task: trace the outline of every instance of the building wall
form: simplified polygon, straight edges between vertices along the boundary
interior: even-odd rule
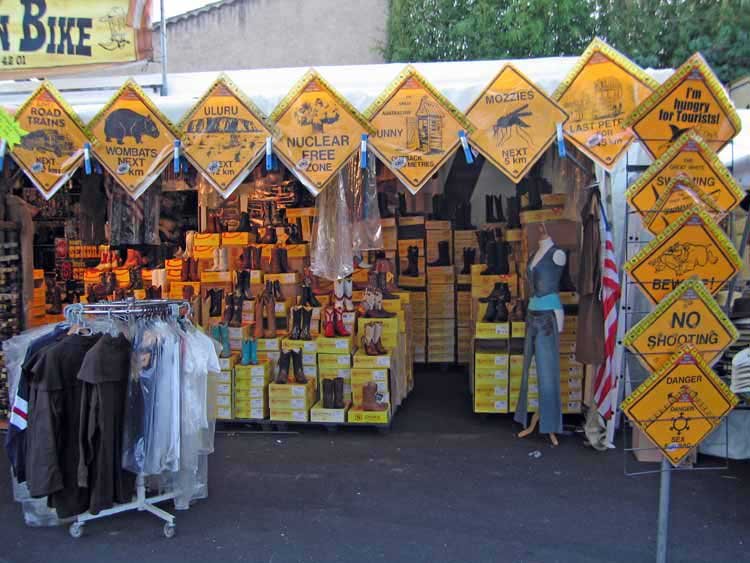
[[[738,109],[750,109],[750,76],[749,76],[737,81],[729,87],[730,93],[730,97]]]
[[[188,18],[179,18],[167,23],[168,72],[181,72],[259,68],[379,63],[385,61],[379,49],[385,45],[388,0],[237,0]],[[155,61],[161,60],[159,29],[154,32]],[[151,64],[149,70],[153,72],[157,65]]]

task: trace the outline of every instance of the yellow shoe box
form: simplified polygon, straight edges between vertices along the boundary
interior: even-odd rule
[[[511,324],[511,338],[525,338],[525,322],[513,321]]]
[[[270,377],[270,364],[267,362],[260,362],[257,364],[246,365],[238,364],[235,365],[235,381],[247,380],[258,377],[266,378]]]
[[[357,323],[358,335],[364,335],[364,327],[368,324],[378,322],[382,324],[383,330],[383,336],[387,335],[395,337],[400,333],[399,324],[399,316],[388,318],[379,318],[359,317]]]
[[[284,338],[282,341],[282,350],[301,350],[306,353],[311,354],[317,353],[318,349],[318,340],[293,340],[289,338]]]
[[[373,356],[369,356],[360,348],[353,356],[353,364],[354,368],[385,368],[387,369],[391,367],[392,359],[391,354]]]
[[[403,257],[407,256],[409,247],[414,246],[418,247],[419,251],[419,257],[425,257],[424,240],[422,239],[400,239],[398,242],[398,247],[399,255]]]
[[[194,246],[220,247],[221,237],[220,233],[196,233],[194,237]]]
[[[506,380],[505,384],[500,383],[495,385],[477,384],[475,385],[474,394],[476,398],[501,399],[508,399],[509,391]]]
[[[221,234],[221,242],[222,246],[233,247],[244,247],[251,244],[250,237],[251,239],[251,233],[247,232],[225,232]]]
[[[475,386],[488,385],[508,385],[509,381],[509,370],[506,368],[493,370],[491,369],[483,369],[479,370],[475,369],[474,374],[474,378]]]
[[[509,379],[509,388],[513,391],[519,392],[521,387],[522,381],[522,376],[515,377],[511,376]],[[538,390],[538,382],[536,374],[530,373],[529,378],[528,384],[530,392]]]
[[[317,337],[318,351],[319,354],[348,354],[352,352],[353,344],[353,336],[343,337],[333,337],[329,338],[322,336]]]
[[[265,397],[254,397],[240,396],[234,398],[234,410],[236,411],[238,408],[243,410],[260,409],[268,410],[269,406],[269,400]]]
[[[492,398],[488,397],[475,397],[474,404],[474,413],[509,413],[509,401],[507,396],[505,397]]]
[[[232,384],[232,370],[223,370],[218,373],[212,373],[210,376],[210,382],[215,385],[216,384]]]
[[[230,420],[233,418],[231,406],[222,407],[218,405],[215,410],[215,414],[216,414],[215,418],[219,420]]]
[[[532,413],[537,411],[539,407],[539,403],[538,396],[534,397],[530,392],[529,394],[527,402],[527,412]],[[518,392],[515,395],[511,393],[509,397],[509,412],[513,412],[517,409],[519,398]]]
[[[205,271],[205,270],[200,273],[201,282],[202,284],[221,283],[232,283],[232,273],[229,271]]]
[[[317,358],[318,362],[318,366],[320,370],[328,370],[350,368],[351,366],[351,356],[349,353],[339,354],[319,353]]]
[[[345,401],[345,405],[343,409],[327,409],[322,407],[322,400],[313,406],[310,412],[310,419],[312,422],[331,423],[342,423],[346,422],[346,414],[351,405],[351,401]]]
[[[258,351],[278,351],[281,349],[280,344],[280,338],[263,338],[257,339]]]
[[[478,322],[476,325],[475,338],[480,339],[498,339],[507,340],[510,335],[510,323],[492,323]]]
[[[235,386],[234,392],[235,402],[239,399],[249,400],[250,399],[259,399],[264,400],[268,395],[268,390],[267,386],[261,387],[239,387]]]
[[[303,397],[301,398],[271,398],[269,401],[270,406],[273,411],[289,409],[292,410],[298,410],[309,409],[313,403],[308,397]]]
[[[231,408],[232,401],[232,397],[231,393],[220,393],[222,394],[217,393],[215,403],[217,407],[222,407]]]
[[[389,369],[369,368],[352,368],[351,373],[352,383],[366,383],[370,381],[378,383],[384,383],[387,387],[389,376]]]
[[[316,389],[316,383],[314,379],[310,379],[306,384],[294,384],[290,383],[286,384],[279,384],[273,383],[269,384],[269,396],[272,400],[277,399],[302,398],[314,396]]]
[[[320,379],[330,379],[340,377],[347,381],[351,381],[351,368],[344,368],[340,369],[334,368],[328,368],[324,369],[319,367],[319,375]]]
[[[453,266],[427,266],[427,272],[428,284],[444,284],[449,287],[452,293],[455,280],[455,272]]]
[[[278,409],[270,408],[270,419],[275,421],[296,422],[305,422],[309,421],[309,409]]]
[[[495,369],[508,368],[512,360],[513,356],[510,356],[506,353],[495,353],[475,352],[475,370],[478,370],[482,368]]]
[[[235,340],[241,343],[243,340],[247,340],[251,338],[251,328],[248,324],[240,327],[228,327],[228,330],[230,341]]]
[[[389,420],[389,412],[390,410],[386,404],[387,409],[380,411],[365,411],[360,408],[354,407],[350,408],[347,415],[348,422],[354,424],[388,424]]]
[[[234,419],[236,420],[240,419],[245,420],[263,420],[269,418],[270,410],[266,407],[261,408],[241,407],[235,406],[234,411]]]

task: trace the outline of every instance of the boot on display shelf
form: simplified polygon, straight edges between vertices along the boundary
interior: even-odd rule
[[[309,341],[312,340],[311,329],[312,317],[313,313],[312,309],[305,308],[301,308],[301,320],[299,338],[301,340]]]
[[[512,196],[507,198],[507,214],[508,212],[507,227],[509,229],[521,229],[520,216],[520,204],[518,196]]]
[[[387,351],[382,344],[383,324],[382,322],[375,322],[373,329],[373,348],[377,351],[378,355],[386,355]]]
[[[479,302],[485,303],[494,300],[503,300],[507,302],[511,300],[510,292],[508,284],[504,282],[496,282],[490,294],[483,298],[479,298]]]
[[[353,302],[353,283],[352,278],[353,277],[349,276],[343,279],[343,290],[344,294],[343,298],[344,310],[348,312],[354,311],[355,309]]]
[[[238,287],[241,297],[245,300],[253,300],[254,298],[250,290],[251,280],[251,276],[249,271],[242,270],[237,272]]]
[[[186,281],[199,282],[200,280],[200,275],[198,267],[198,260],[194,258],[187,258],[188,266],[188,280]]]
[[[288,252],[286,248],[279,248],[279,257],[281,268],[281,273],[289,273],[292,271],[289,265],[288,260]]]
[[[343,337],[347,337],[351,336],[350,332],[346,328],[344,324],[343,317],[343,310],[334,307],[334,319],[335,331],[338,336]]]
[[[222,322],[227,325],[230,323],[233,317],[234,301],[234,297],[231,293],[226,295],[225,300],[225,305],[224,310],[222,316]]]
[[[115,273],[110,271],[103,274],[102,276],[102,280],[105,290],[108,295],[112,294],[118,286],[117,278]],[[132,288],[135,289],[141,289],[139,288]],[[140,272],[136,275],[140,275]],[[142,279],[141,281],[141,287],[142,285]]]
[[[386,311],[383,306],[383,295],[380,290],[376,289],[373,293],[373,300],[374,308],[377,312],[378,318],[391,318],[395,317],[398,313]]]
[[[333,379],[333,408],[338,409],[343,409],[345,405],[344,400],[344,379],[341,377],[337,377]]]
[[[276,230],[273,226],[269,226],[264,228],[264,232],[259,241],[257,241],[261,244],[276,244],[278,241]]]
[[[276,338],[276,324],[275,307],[276,303],[274,299],[273,295],[269,295],[266,300],[264,314],[267,325],[266,329],[264,333],[266,338]]]
[[[471,272],[471,266],[475,264],[476,254],[476,248],[463,248],[464,259],[463,257],[463,267],[459,274],[463,275],[469,275]]]
[[[407,267],[402,274],[403,275],[411,277],[419,277],[419,248],[416,246],[409,246],[407,250]]]
[[[300,305],[305,306],[316,308],[321,306],[320,302],[315,296],[312,291],[312,289],[309,285],[305,285],[303,281],[302,290],[302,294],[300,302]]]
[[[129,248],[127,251],[127,258],[123,266],[127,268],[136,268],[144,265],[146,261],[138,250]]]
[[[181,264],[180,281],[185,282],[190,281],[190,258],[183,258]]]
[[[364,334],[361,338],[362,347],[366,355],[371,356],[375,356],[379,355],[377,350],[374,346],[373,341],[374,323],[369,323],[365,325]]]
[[[432,212],[430,216],[430,219],[435,221],[442,220],[442,196],[439,194],[434,194],[432,197]]]
[[[388,408],[387,404],[381,403],[377,401],[377,396],[378,388],[375,382],[371,381],[363,385],[362,389],[363,393],[363,398],[362,409],[365,411],[383,411]]]
[[[128,270],[129,276],[129,284],[127,288],[130,290],[143,289],[142,271],[141,268],[132,268]]]
[[[227,358],[231,357],[231,349],[229,337],[229,332],[227,324],[218,324],[213,328],[218,328],[219,340],[222,346],[222,350],[220,354],[220,358]]]
[[[244,299],[241,292],[239,292],[233,296],[233,303],[231,320],[228,325],[234,328],[238,328],[242,326],[242,314]]]
[[[508,322],[509,318],[508,314],[507,301],[502,300],[495,301],[496,312],[495,317],[493,322],[498,323],[503,323]]]
[[[223,302],[224,298],[224,289],[216,289],[212,288],[207,291],[207,295],[210,301],[209,308],[209,317],[221,317],[221,306]]]
[[[449,241],[442,240],[438,242],[438,251],[439,257],[434,261],[429,263],[428,266],[434,267],[451,266],[450,247]]]
[[[541,188],[545,186],[546,182],[542,177],[532,177],[528,178],[527,187],[528,206],[527,207],[528,210],[538,210],[542,209],[543,203],[541,195]]]
[[[503,196],[499,195],[494,197],[495,209],[495,216],[496,222],[501,223],[505,223],[506,221],[505,216],[503,210],[502,197]]]
[[[497,305],[499,301],[495,299],[487,300],[487,307],[484,315],[481,322],[489,323],[493,322],[497,314]]]
[[[289,338],[292,340],[299,340],[300,336],[302,320],[302,307],[293,307],[291,313],[291,329],[289,333]]]
[[[331,300],[333,304],[336,308],[343,309],[344,307],[344,296],[345,298],[344,279],[340,278],[334,281],[334,286],[333,295]]]
[[[307,384],[308,380],[304,373],[303,360],[302,349],[298,350],[292,350],[291,353],[293,370],[293,374],[294,380],[296,384]]]
[[[243,248],[242,253],[240,257],[240,261],[239,266],[240,270],[252,270],[252,259],[253,251],[252,247],[248,246],[248,247]]]
[[[183,258],[194,258],[194,238],[197,231],[190,230],[185,233],[185,249],[183,253]]]
[[[335,323],[335,310],[334,306],[329,304],[322,309],[323,317],[323,333],[325,337],[331,338],[336,336]]]
[[[518,298],[513,301],[510,317],[512,322],[525,322],[525,318],[526,314],[524,301]]]
[[[471,223],[471,204],[468,202],[464,203],[461,203],[456,206],[456,215],[455,226],[456,230],[475,230],[475,226]]]
[[[382,294],[384,299],[391,300],[398,299],[398,296],[391,293],[388,287],[387,277],[388,273],[386,272],[376,272],[376,288],[380,290]]]
[[[481,272],[481,275],[497,275],[499,274],[497,261],[498,257],[498,250],[497,248],[499,243],[493,240],[488,242],[486,246],[487,267]]]
[[[257,356],[257,344],[254,339],[242,340],[242,353],[240,361],[239,360],[240,365],[255,365],[258,363]]]
[[[193,298],[195,294],[194,287],[190,285],[186,285],[182,287],[182,299],[185,301],[190,302]]]
[[[497,274],[502,275],[506,275],[510,274],[510,269],[508,251],[508,245],[505,241],[499,240],[496,247],[497,254],[496,261]]]
[[[291,224],[285,229],[288,235],[285,244],[289,245],[304,244],[305,242],[301,235],[301,231],[297,224]]]
[[[291,351],[282,351],[279,358],[277,367],[278,371],[274,382],[277,384],[287,384],[289,381],[289,373],[291,358]]]
[[[62,313],[62,302],[61,291],[57,284],[55,284],[50,287],[51,299],[49,308],[46,309],[46,314],[51,315],[58,315]]]
[[[242,211],[240,215],[240,219],[239,224],[236,230],[238,232],[251,232],[251,225],[249,215],[246,211]]]
[[[274,298],[278,303],[278,301],[282,301],[284,300],[284,296],[281,289],[281,285],[279,281],[278,280],[274,280],[272,286],[273,294]]]
[[[226,271],[227,267],[227,257],[226,248],[217,248],[219,247],[213,249],[213,262],[211,267],[207,268],[206,271],[213,272],[217,272]]]
[[[395,215],[390,211],[388,204],[388,194],[384,192],[378,192],[377,196],[378,200],[379,213],[381,218],[391,218]]]
[[[497,220],[494,213],[495,210],[494,205],[494,199],[492,195],[485,195],[485,211],[486,215],[485,220],[486,223],[495,223]]]
[[[328,409],[334,408],[334,381],[331,379],[324,379],[322,383],[322,402],[323,408]]]
[[[256,339],[264,337],[263,316],[263,308],[265,304],[266,295],[265,291],[258,294],[256,299],[254,313],[254,330],[253,334]]]
[[[262,270],[262,246],[254,246],[250,247],[251,253],[250,270]]]

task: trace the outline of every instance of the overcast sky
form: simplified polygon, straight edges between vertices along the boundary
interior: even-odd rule
[[[172,17],[191,10],[198,8],[207,4],[215,2],[217,0],[164,0],[166,18]],[[158,21],[160,18],[160,0],[152,0],[152,21]]]

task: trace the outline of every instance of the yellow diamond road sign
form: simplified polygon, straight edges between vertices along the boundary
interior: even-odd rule
[[[697,206],[704,210],[717,224],[724,216],[713,200],[701,190],[694,183],[687,175],[681,174],[671,180],[664,192],[654,205],[654,209],[645,215],[643,222],[648,230],[657,235],[678,219],[681,214],[692,207]]]
[[[643,174],[627,189],[626,196],[629,204],[640,214],[644,215],[654,208],[655,204],[672,180],[680,174],[687,174],[701,191],[712,199],[720,210],[727,213],[736,207],[745,195],[716,154],[708,146],[695,131],[689,131],[680,136],[659,159],[653,162]]]
[[[713,151],[718,153],[741,129],[741,123],[732,103],[728,98],[721,84],[699,53],[691,57],[646,100],[626,118],[624,125],[631,128],[643,143],[646,149],[656,158],[660,157],[683,133],[692,130],[699,134]]]
[[[718,426],[723,418],[737,405],[738,399],[701,358],[699,353],[690,345],[682,348],[668,360],[666,364],[635,390],[621,405],[623,411],[631,422],[642,431],[675,467]]]
[[[691,279],[683,282],[625,335],[624,343],[650,372],[656,371],[683,345],[692,345],[707,364],[712,365],[721,355],[739,336],[734,326],[698,279]]]
[[[363,133],[372,133],[372,128],[353,106],[346,101],[337,91],[314,70],[309,70],[274,110],[269,118],[278,128],[281,134],[274,142],[276,153],[308,189],[316,195],[359,149]]]
[[[467,116],[476,128],[469,140],[481,153],[514,182],[518,183],[554,140],[556,135],[556,123],[564,124],[568,118],[567,113],[519,71],[511,65],[505,65],[467,111]]]
[[[595,39],[586,49],[571,72],[554,92],[553,96],[570,117],[564,128],[565,136],[580,150],[597,163],[610,170],[632,141],[634,135],[623,126],[623,121],[659,84],[650,76],[620,53],[599,39]]]
[[[737,273],[741,266],[741,260],[732,243],[706,212],[698,207],[693,207],[682,214],[677,220],[654,239],[626,264],[624,269],[633,280],[637,283],[652,302],[657,303],[685,280],[696,276],[702,280],[709,292],[713,295],[729,280]]]
[[[373,150],[384,163],[412,193],[417,193],[424,185],[451,156],[460,144],[459,132],[463,130],[468,134],[474,129],[463,114],[446,98],[412,67],[407,66],[364,113],[376,131],[370,141]]]
[[[252,101],[245,97],[227,76],[221,75],[209,88],[207,92],[181,121],[182,144],[185,155],[221,195],[226,198],[231,194],[265,154],[266,139],[273,135],[265,121],[262,112]]]

